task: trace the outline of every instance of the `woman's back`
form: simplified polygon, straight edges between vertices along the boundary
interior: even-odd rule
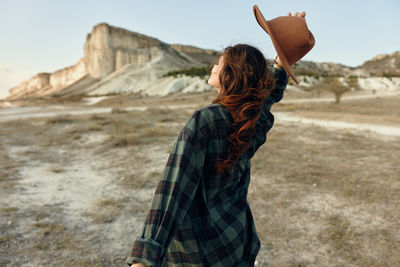
[[[248,148],[239,158],[231,172],[223,174],[216,174],[214,167],[215,162],[226,154],[227,148],[227,140],[234,130],[233,126],[233,118],[227,108],[219,103],[214,103],[195,111],[182,130],[177,139],[167,162],[163,175],[156,188],[148,214],[142,228],[141,235],[137,237],[131,254],[126,263],[140,262],[148,266],[252,266],[260,247],[260,243],[247,197],[250,180],[251,159],[259,147],[265,142],[267,133],[271,128],[274,122],[273,116],[270,112],[271,105],[281,99],[289,77],[283,69],[274,70],[275,86],[271,94],[264,100],[261,112]]]

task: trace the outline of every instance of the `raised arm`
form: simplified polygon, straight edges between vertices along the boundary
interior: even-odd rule
[[[289,76],[288,75],[286,71],[282,68],[277,68],[273,67],[271,71],[273,72],[275,83],[275,85],[272,91],[268,97],[264,100],[264,104],[269,111],[273,103],[275,103],[280,101],[283,97],[288,81]]]
[[[249,158],[252,158],[255,153],[258,149],[266,140],[266,136],[267,132],[271,129],[274,123],[274,117],[270,111],[272,104],[280,101],[283,97],[284,91],[287,85],[288,81],[288,75],[286,71],[282,68],[275,68],[275,66],[272,70],[274,75],[275,85],[272,91],[268,97],[264,100],[260,115],[255,128],[255,132],[253,137],[249,148],[247,151]]]
[[[133,263],[141,263],[147,266],[163,266],[167,259],[167,249],[187,213],[191,205],[200,182],[203,176],[202,170],[205,156],[206,132],[206,121],[201,119],[201,112],[196,110],[182,130],[175,143],[173,150],[168,159],[163,175],[157,186],[152,200],[151,207],[144,222],[141,235],[136,238],[130,257],[125,261],[129,265]]]

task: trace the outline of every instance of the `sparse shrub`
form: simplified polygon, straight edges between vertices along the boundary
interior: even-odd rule
[[[160,122],[172,122],[176,120],[171,116],[167,116],[169,117],[162,118],[161,117]]]
[[[71,123],[75,121],[70,117],[65,115],[59,115],[61,116],[57,116],[46,120],[46,124],[50,124],[65,123]]]
[[[101,131],[102,129],[103,128],[98,125],[92,125],[88,127],[88,130],[91,131]]]
[[[279,105],[280,110],[292,112],[296,111],[296,105],[290,104],[277,103],[277,107],[276,105],[277,108]]]
[[[153,116],[154,115],[158,115],[168,113],[172,112],[170,111],[172,110],[167,107],[168,108],[154,107],[151,107],[147,108],[147,113],[148,111],[149,115]]]
[[[54,166],[50,166],[47,170],[54,173],[61,173],[66,171],[60,166],[58,165],[52,165]]]
[[[126,113],[129,111],[119,108],[113,108],[111,112],[112,113]]]
[[[172,132],[168,129],[164,127],[160,127],[156,126],[150,128],[144,129],[141,135],[144,137],[154,137],[169,136],[177,134],[174,132]]]
[[[14,239],[14,236],[9,234],[4,234],[6,235],[1,235],[0,238],[0,244],[9,242],[10,241]]]
[[[140,144],[141,142],[140,138],[136,135],[123,135],[125,136],[120,136],[116,137],[112,136],[110,138],[112,147],[125,147],[127,146]]]
[[[107,119],[103,116],[101,116],[97,114],[94,114],[90,116],[89,119],[92,120],[104,120]]]
[[[36,222],[38,223],[34,223],[34,227],[35,226],[38,228],[42,229],[49,234],[54,234],[62,232],[66,230],[66,228],[64,225],[56,223],[40,222]]]
[[[5,207],[1,209],[2,212],[9,213],[15,212],[19,210],[19,208],[17,207]]]

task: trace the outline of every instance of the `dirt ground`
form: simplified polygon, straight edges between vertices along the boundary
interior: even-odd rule
[[[210,92],[192,95],[145,99],[136,96],[110,97],[90,106],[112,108],[112,112],[82,115],[64,115],[49,117],[8,120],[0,124],[0,266],[125,266],[124,262],[143,221],[156,185],[178,134],[195,109],[208,104],[215,95]],[[256,264],[263,266],[400,266],[400,165],[400,137],[353,129],[341,129],[277,120],[265,143],[252,159],[251,183],[248,196],[262,245]],[[340,120],[352,123],[362,122],[400,127],[400,96],[344,101],[338,105],[330,103],[299,103],[277,104],[272,112],[291,112],[299,116],[329,120]],[[85,102],[81,99],[73,99],[60,103],[54,101],[50,103],[77,108]],[[145,110],[123,110],[131,106],[149,108]],[[36,105],[50,104],[37,101]],[[193,104],[189,108],[182,105]]]

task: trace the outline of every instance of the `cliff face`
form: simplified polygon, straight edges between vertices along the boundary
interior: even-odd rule
[[[128,64],[142,65],[153,60],[161,55],[161,50],[168,50],[168,45],[156,39],[147,36],[132,32],[119,28],[110,26],[104,23],[102,23],[95,26],[90,34],[87,35],[86,42],[84,46],[84,55],[85,63],[88,74],[94,78],[101,78],[119,69]]]
[[[84,57],[78,61],[78,63],[74,65],[54,72],[49,76],[50,84],[50,85],[54,91],[55,91],[68,85],[78,80],[87,74],[87,72],[84,61]]]
[[[207,64],[207,61],[195,59],[181,51],[175,49],[169,45],[151,37],[109,25],[105,23],[100,23],[93,27],[92,32],[87,35],[84,47],[84,57],[80,59],[78,63],[72,66],[50,73],[40,73],[16,86],[10,89],[8,99],[39,97],[48,95],[57,94],[67,87],[72,87],[77,82],[83,79],[93,81],[98,81],[121,69],[127,65],[133,65],[134,69],[140,69],[145,67],[149,62],[160,61],[164,62],[164,66],[150,76],[154,79],[159,78],[164,72],[176,69]],[[201,53],[202,49],[198,49],[197,54]]]
[[[9,90],[9,96],[6,98],[8,99],[25,98],[30,97],[31,93],[37,90],[38,89],[48,88],[49,87],[50,73],[38,73],[30,79],[26,81],[23,82],[17,86],[14,87]]]
[[[83,58],[76,64],[65,68],[51,73],[39,73],[34,76],[30,79],[10,89],[8,99],[29,98],[47,95],[57,91],[75,82],[80,79],[87,74],[87,73]]]

